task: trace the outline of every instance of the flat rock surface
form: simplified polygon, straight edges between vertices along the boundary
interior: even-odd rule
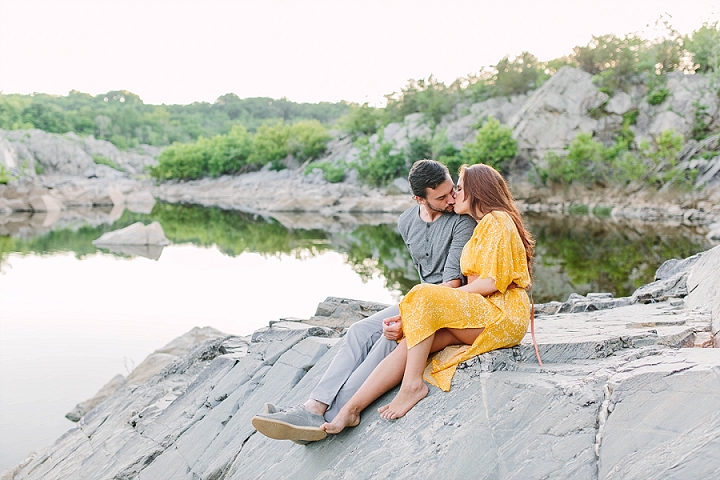
[[[555,309],[569,311],[580,304],[582,312],[537,315],[537,331],[544,367],[535,362],[529,334],[518,347],[491,352],[461,363],[449,393],[431,387],[429,395],[398,421],[381,420],[375,409],[393,397],[394,389],[366,410],[359,426],[306,446],[266,438],[253,429],[250,422],[267,401],[291,406],[305,400],[337,351],[338,330],[296,321],[278,321],[248,337],[222,336],[203,341],[142,384],[123,386],[80,419],[77,427],[6,474],[3,479],[129,478],[148,479],[252,479],[419,478],[579,478],[584,479],[713,478],[720,469],[720,348],[684,348],[694,336],[712,331],[714,302],[689,307],[693,292],[683,299],[670,293],[651,304],[618,302],[606,295],[577,297]],[[717,270],[711,269],[720,255],[720,246],[703,253],[697,262],[685,262],[687,270],[674,272],[699,282],[720,286]],[[343,322],[372,312],[373,304],[351,308],[352,301],[329,299],[318,307],[317,315]]]

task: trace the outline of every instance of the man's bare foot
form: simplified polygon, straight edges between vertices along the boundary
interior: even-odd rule
[[[308,399],[303,405],[307,411],[315,414],[323,416],[327,409],[328,405],[313,399]]]
[[[379,408],[380,416],[386,419],[396,419],[402,417],[414,406],[428,394],[429,389],[422,380],[419,384],[410,386],[410,385],[403,384],[395,398],[389,404]]]
[[[360,422],[360,418],[359,414],[342,409],[333,420],[332,422],[323,424],[321,428],[329,434],[336,434],[341,432],[346,427],[356,427]]]

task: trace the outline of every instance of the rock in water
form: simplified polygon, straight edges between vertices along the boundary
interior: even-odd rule
[[[99,238],[93,241],[93,245],[100,246],[125,245],[142,245],[165,246],[171,243],[165,236],[161,226],[157,221],[147,225],[137,222],[125,228],[104,234]]]

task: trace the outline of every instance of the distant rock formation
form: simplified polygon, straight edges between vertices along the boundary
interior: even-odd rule
[[[146,167],[156,163],[155,157],[161,152],[162,148],[145,145],[126,151],[121,151],[110,142],[96,139],[92,136],[81,137],[74,133],[56,134],[34,129],[32,130],[0,130],[0,164],[8,170],[10,174],[33,177],[41,173],[45,175],[66,175],[90,178],[126,178],[142,173]]]
[[[449,393],[435,389],[403,418],[393,421],[382,420],[374,409],[396,394],[392,391],[366,410],[359,426],[322,441],[303,446],[287,441],[274,441],[256,433],[249,421],[268,402],[291,405],[304,401],[332,359],[344,324],[379,309],[379,305],[331,298],[319,306],[317,315],[308,321],[279,321],[246,337],[223,335],[201,342],[145,381],[119,387],[78,420],[78,426],[4,475],[2,480],[88,478],[201,479],[462,478],[581,478],[585,479],[644,478],[713,478],[720,469],[720,414],[720,347],[720,339],[720,245],[689,260],[670,262],[659,269],[657,281],[622,300],[603,294],[574,297],[564,304],[539,306],[536,327],[544,367],[538,366],[529,337],[518,346],[481,355],[461,365]]]

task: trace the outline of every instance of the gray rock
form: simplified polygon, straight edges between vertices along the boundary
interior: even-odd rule
[[[137,245],[142,246],[146,245],[157,246],[164,246],[170,243],[165,236],[161,226],[158,222],[153,222],[149,225],[145,225],[141,222],[137,222],[122,229],[106,233],[99,238],[93,241],[93,245],[100,246],[120,245],[127,246],[133,246]]]
[[[588,115],[589,111],[602,105],[608,100],[607,94],[600,92],[592,80],[592,76],[584,71],[569,67],[563,67],[529,97],[521,109],[507,123],[514,131],[514,136],[518,141],[518,148],[531,158],[543,158],[547,151],[560,151],[580,133],[585,132],[595,132],[598,128],[598,121]]]
[[[720,468],[720,418],[716,412],[720,396],[720,348],[683,348],[696,333],[710,329],[717,296],[720,246],[704,253],[689,270],[690,291],[684,303],[682,299],[565,314],[537,315],[537,335],[545,366],[537,365],[529,335],[519,346],[483,354],[459,366],[450,393],[434,389],[401,420],[381,420],[375,408],[389,400],[397,390],[393,390],[365,411],[360,425],[305,447],[286,441],[274,441],[256,433],[249,422],[266,401],[292,405],[305,400],[337,351],[331,330],[294,321],[280,321],[248,338],[225,336],[203,341],[143,383],[120,388],[82,417],[77,427],[6,474],[2,479],[127,478],[149,479],[242,478],[416,478],[433,474],[445,478],[711,478]],[[343,316],[338,311],[354,303],[350,300],[330,298],[318,307],[317,316]],[[616,300],[605,294],[569,297],[568,302],[605,302]],[[675,277],[682,262],[675,262],[657,275]]]

